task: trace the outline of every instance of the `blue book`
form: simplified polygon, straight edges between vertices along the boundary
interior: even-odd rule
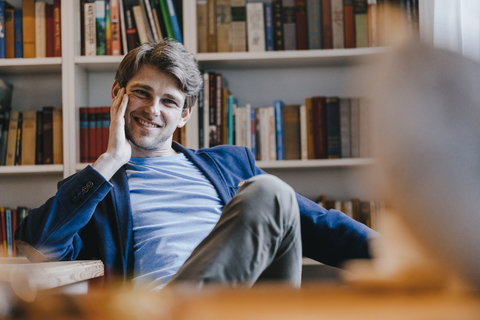
[[[12,218],[11,216],[12,214],[10,209],[6,209],[5,212],[5,216],[6,224],[5,228],[7,241],[7,248],[8,256],[12,258]]]
[[[22,10],[18,9],[20,10],[14,10],[14,39],[15,45],[14,54],[15,58],[23,58],[23,37],[22,14]]]
[[[237,100],[234,96],[230,95],[228,96],[227,115],[227,144],[232,145],[236,144],[235,143],[234,141],[235,137],[234,133],[235,131],[234,118],[234,109],[237,105]]]
[[[106,30],[105,1],[101,0],[95,0],[95,16],[96,26],[95,24],[96,30],[96,55],[106,55]]]
[[[273,27],[272,2],[266,2],[268,3],[264,3],[264,9],[265,37],[266,51],[274,51]]]
[[[326,97],[326,113],[327,135],[327,146],[328,158],[341,158],[341,139],[340,116],[340,105],[339,98],[335,97]]]
[[[172,0],[167,0],[167,2],[169,13],[171,20],[172,25],[175,38],[177,42],[183,43],[182,38],[182,37],[179,25],[174,6]]]
[[[255,157],[257,155],[256,140],[256,121],[255,108],[252,107],[251,110],[250,114],[251,126],[250,125],[251,133],[251,150]]]
[[[275,116],[275,130],[276,134],[277,156],[277,160],[284,160],[284,153],[283,132],[283,102],[280,100],[275,100],[274,102]]]
[[[5,3],[4,1],[0,1],[0,58],[5,58],[5,27],[4,29],[5,23]]]
[[[322,39],[321,34],[322,36],[321,19],[321,9],[320,0],[307,0],[307,13],[308,29],[309,45],[309,49],[322,49]]]

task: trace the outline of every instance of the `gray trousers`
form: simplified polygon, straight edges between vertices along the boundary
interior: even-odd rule
[[[273,280],[286,282],[299,288],[301,281],[301,265],[302,253],[299,214],[299,210],[295,193],[291,187],[276,177],[264,174],[256,176],[246,181],[233,198],[224,208],[219,221],[212,231],[198,246],[177,273],[168,284],[187,283],[200,287],[207,284],[223,284],[233,286],[238,285],[251,286],[259,280]]]

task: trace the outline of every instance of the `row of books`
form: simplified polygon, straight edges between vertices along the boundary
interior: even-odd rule
[[[0,207],[0,257],[15,257],[20,255],[16,247],[14,239],[14,234],[17,227],[29,213],[30,209],[23,207],[12,208],[6,207]]]
[[[22,111],[14,111],[0,110],[0,165],[5,165],[9,166],[18,165],[55,164],[63,164],[63,131],[62,110],[57,108],[49,107],[43,107],[42,110]]]
[[[317,203],[328,210],[332,209],[340,211],[344,213],[348,216],[366,225],[372,229],[380,232],[386,210],[385,203],[384,201],[369,201],[356,198],[344,201],[328,199],[325,195],[321,195],[317,200]]]
[[[259,160],[269,161],[278,160],[312,159],[369,157],[368,118],[368,100],[364,98],[315,96],[306,98],[302,103],[294,104],[285,104],[280,100],[273,101],[273,105],[268,107],[254,108],[248,103],[244,106],[239,106],[234,96],[230,93],[227,83],[221,73],[205,72],[203,76],[204,82],[203,90],[200,91],[198,101],[199,123],[199,148],[208,147],[223,144],[239,145],[249,147]]]
[[[92,163],[103,153],[107,150],[109,137],[110,115],[110,107],[106,106],[92,106],[88,107],[79,107],[80,131],[80,163]],[[174,140],[185,145],[186,134],[183,127],[182,129],[177,129],[174,134]]]
[[[409,16],[409,22],[418,24],[418,0],[284,0],[265,0],[261,1],[231,0],[197,0],[197,52],[232,52],[323,49],[355,48],[364,47],[375,47],[383,44],[381,40],[386,20],[384,13],[384,3],[398,3]]]
[[[176,12],[181,12],[181,1],[167,0],[81,0],[80,4],[81,20],[83,24],[81,31],[81,54],[86,56],[105,55],[123,55],[140,44],[153,40],[159,41],[166,38],[174,39],[182,43],[181,20]]]
[[[61,0],[53,0],[53,4],[48,4],[43,1],[27,0],[23,0],[21,9],[16,9],[6,1],[2,0],[0,3],[0,26],[3,26],[3,30],[0,30],[0,58],[30,58],[53,57],[61,57]]]

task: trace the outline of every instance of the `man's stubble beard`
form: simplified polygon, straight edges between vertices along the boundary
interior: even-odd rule
[[[155,150],[169,139],[169,136],[165,136],[161,134],[158,141],[154,141],[153,143],[147,144],[141,143],[141,141],[136,141],[136,140],[133,136],[132,132],[133,130],[130,126],[130,124],[125,124],[125,132],[127,140],[129,141],[135,146],[140,149],[147,150]],[[146,134],[141,134],[142,136],[146,136]]]

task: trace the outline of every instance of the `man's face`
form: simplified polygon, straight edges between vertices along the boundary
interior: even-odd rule
[[[126,136],[132,144],[132,157],[150,157],[166,155],[170,154],[171,150],[172,135],[177,127],[182,127],[186,122],[190,116],[191,109],[183,110],[185,99],[185,94],[179,89],[175,80],[170,76],[152,67],[142,66],[134,77],[127,83],[126,90],[129,99],[125,115],[125,124]]]

